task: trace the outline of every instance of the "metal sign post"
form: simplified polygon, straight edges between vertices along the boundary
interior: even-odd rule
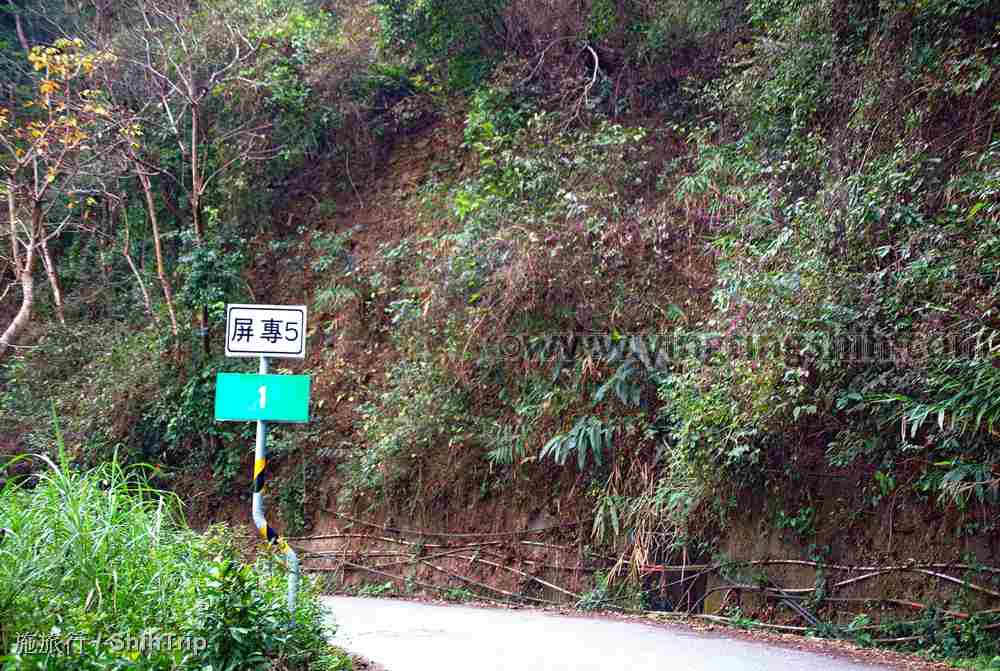
[[[289,571],[288,610],[294,614],[300,574],[298,557],[292,548],[268,523],[265,516],[264,489],[267,478],[267,435],[269,422],[309,422],[310,376],[269,375],[269,357],[305,358],[306,306],[227,305],[225,354],[230,357],[259,357],[259,375],[219,373],[217,377],[215,405],[215,421],[257,421],[252,484],[252,519],[262,538],[271,544],[277,544],[285,556]]]
[[[283,538],[279,536],[266,520],[263,491],[266,480],[267,454],[267,421],[258,418],[257,423],[252,485],[252,518],[262,538],[271,543],[277,542],[281,550],[285,553],[289,574],[288,594],[287,598],[289,612],[294,614],[299,580],[299,561],[296,554]],[[268,375],[268,357],[260,357],[259,375]]]

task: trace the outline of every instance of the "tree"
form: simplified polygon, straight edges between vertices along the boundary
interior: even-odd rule
[[[252,104],[259,84],[253,78],[254,65],[267,38],[252,29],[264,19],[273,19],[279,14],[278,3],[211,2],[195,5],[184,0],[138,0],[135,21],[109,46],[119,52],[121,68],[113,79],[127,82],[115,96],[124,105],[134,107],[146,134],[170,140],[177,148],[181,160],[171,163],[162,160],[162,148],[152,145],[145,151],[133,141],[126,149],[146,199],[155,240],[160,234],[150,180],[159,176],[186,200],[194,243],[199,247],[206,242],[205,203],[209,189],[225,172],[251,161],[270,160],[279,150],[269,142],[270,121],[260,106]],[[200,306],[197,313],[204,351],[210,353],[207,306]],[[162,269],[162,252],[158,250],[158,268],[166,297],[169,291]],[[109,79],[108,88],[115,88],[115,82]]]
[[[144,134],[142,127],[141,114],[135,114],[126,109],[118,108],[117,113],[121,115],[121,132],[126,141],[121,144],[121,156],[124,160],[124,171],[134,174],[142,192],[150,226],[155,258],[157,276],[160,284],[168,314],[172,335],[177,338],[179,330],[174,303],[174,290],[167,267],[163,249],[159,215],[151,179],[160,172],[151,162],[143,158],[141,142]],[[127,250],[128,228],[126,223],[123,250]],[[136,277],[140,277],[130,259],[125,258]],[[142,291],[149,309],[150,301],[144,287]]]
[[[113,58],[109,54],[84,50],[82,41],[60,39],[51,46],[33,48],[28,57],[36,73],[35,97],[25,102],[23,111],[0,107],[0,171],[4,177],[0,189],[5,197],[10,249],[9,263],[22,290],[20,310],[0,337],[0,357],[4,356],[30,322],[35,299],[34,270],[40,256],[51,288],[57,317],[65,323],[58,273],[49,243],[76,221],[77,213],[89,203],[74,190],[94,162],[92,143],[97,136],[108,137],[109,111],[100,101],[100,94],[87,86],[97,68]]]

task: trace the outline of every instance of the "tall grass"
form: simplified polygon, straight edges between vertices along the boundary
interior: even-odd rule
[[[186,528],[176,496],[151,488],[141,469],[125,469],[115,461],[84,472],[39,456],[45,468],[26,482],[8,482],[0,492],[0,527],[7,529],[0,543],[0,669],[210,669],[214,671],[269,668],[292,669],[344,668],[343,661],[328,651],[325,618],[315,592],[306,586],[293,619],[284,603],[284,573],[277,559],[265,556],[251,567],[239,563],[231,536],[222,528],[203,535]],[[30,637],[36,645],[47,636],[58,642],[74,641],[70,649],[58,654],[27,654],[23,644]],[[160,638],[160,650],[129,651],[123,641]],[[175,644],[166,645],[168,634]]]

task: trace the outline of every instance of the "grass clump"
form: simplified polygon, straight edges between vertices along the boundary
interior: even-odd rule
[[[0,491],[0,526],[5,529],[0,549],[0,669],[73,669],[198,670],[229,671],[252,669],[347,669],[351,662],[328,647],[330,628],[312,584],[303,586],[294,615],[285,604],[285,572],[278,558],[264,555],[251,565],[241,563],[231,534],[224,528],[215,528],[203,536],[185,527],[176,496],[149,487],[141,469],[126,469],[114,461],[87,471],[41,457],[48,467],[28,481],[9,481]]]

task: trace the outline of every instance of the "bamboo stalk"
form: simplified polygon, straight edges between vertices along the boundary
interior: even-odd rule
[[[807,632],[811,629],[807,627],[784,625],[779,625],[752,621],[747,623],[747,626],[793,632],[802,633]],[[712,615],[701,614],[690,616],[695,618],[714,622],[718,622],[732,625],[736,621],[732,618]]]
[[[394,561],[377,565],[375,568],[387,568],[392,566],[413,564],[423,560],[427,560],[444,557],[451,556],[458,552],[464,551],[464,549],[459,548],[445,551],[427,556],[419,556],[409,555],[408,559]]]
[[[420,561],[425,565],[446,575],[459,580],[487,590],[506,595],[515,600],[528,600],[549,605],[559,605],[552,601],[524,595],[517,595],[499,588],[489,586],[485,584],[454,573],[425,561]]]
[[[399,576],[361,565],[350,562],[342,561],[341,563],[346,566],[353,569],[367,572],[389,578],[395,581],[405,581],[406,579]],[[306,572],[320,572],[320,573],[341,571],[343,567],[304,567],[302,570]],[[430,590],[445,592],[445,588],[435,585],[414,579],[410,579],[411,583]]]
[[[409,557],[413,554],[404,552],[382,552],[360,553],[356,551],[348,550],[336,550],[332,551],[307,552],[301,555],[305,558],[343,557],[350,557],[355,556],[365,558],[405,557]]]
[[[599,569],[577,566],[563,566],[551,564],[528,558],[519,557],[518,561],[531,564],[546,569],[576,572],[593,572]],[[497,559],[503,560],[504,557],[495,552],[487,552],[487,554]]]
[[[909,569],[910,571],[926,575],[933,577],[966,587],[975,591],[992,596],[996,598],[1000,599],[1000,593],[982,586],[944,574],[924,569]]]
[[[510,571],[527,579],[535,581],[544,586],[564,594],[577,600],[581,599],[580,595],[576,594],[542,579],[514,568],[476,557],[472,557],[456,556],[456,558],[462,559],[466,559],[470,561],[475,561],[498,568]]]
[[[793,565],[820,568],[831,570],[855,572],[867,572],[885,570],[917,569],[978,571],[996,574],[1000,574],[1000,568],[987,566],[976,566],[965,564],[943,563],[937,563],[882,566],[856,566],[837,564],[829,564],[806,560],[782,559],[766,559],[762,560],[733,561],[719,564],[677,565],[651,565],[645,566],[640,569],[642,573],[675,572],[681,572],[685,570],[692,570],[713,572],[723,568],[735,566]]]
[[[548,527],[543,527],[536,529],[521,530],[509,532],[487,532],[475,533],[437,532],[422,530],[393,528],[357,519],[341,513],[327,509],[325,512],[354,523],[388,532],[412,535],[457,538],[490,538],[515,537],[527,535],[534,535],[560,529],[579,526],[591,520],[579,520]]]
[[[374,540],[408,546],[421,546],[427,548],[443,548],[448,546],[437,544],[422,544],[389,537],[375,536],[364,534],[327,534],[323,535],[306,537],[293,537],[285,539],[294,542],[321,540],[352,539],[351,538],[357,539]]]
[[[869,573],[840,581],[832,585],[830,589],[838,589],[873,578],[898,572],[908,572],[930,576],[1000,599],[1000,593],[977,584],[935,571],[928,570],[917,565],[908,566],[907,565],[882,567],[854,567],[838,566],[839,570],[869,570]],[[707,565],[696,576],[684,577],[679,581],[670,584],[679,584],[700,576],[713,573],[730,566],[749,565],[759,566],[764,565],[785,564],[802,565],[829,568],[818,563],[798,560],[758,560],[749,562],[735,562],[727,564]],[[794,588],[782,590],[790,594],[800,594],[814,592],[816,587],[809,588]],[[660,567],[660,570],[682,570],[686,567]],[[951,564],[948,568],[959,568]],[[643,574],[649,574],[648,570]]]
[[[879,644],[888,644],[912,642],[920,641],[925,639],[925,636],[909,636],[905,637],[880,639],[873,639],[872,643]],[[1000,623],[993,623],[991,624],[979,626],[979,630],[983,631],[1000,629]]]

